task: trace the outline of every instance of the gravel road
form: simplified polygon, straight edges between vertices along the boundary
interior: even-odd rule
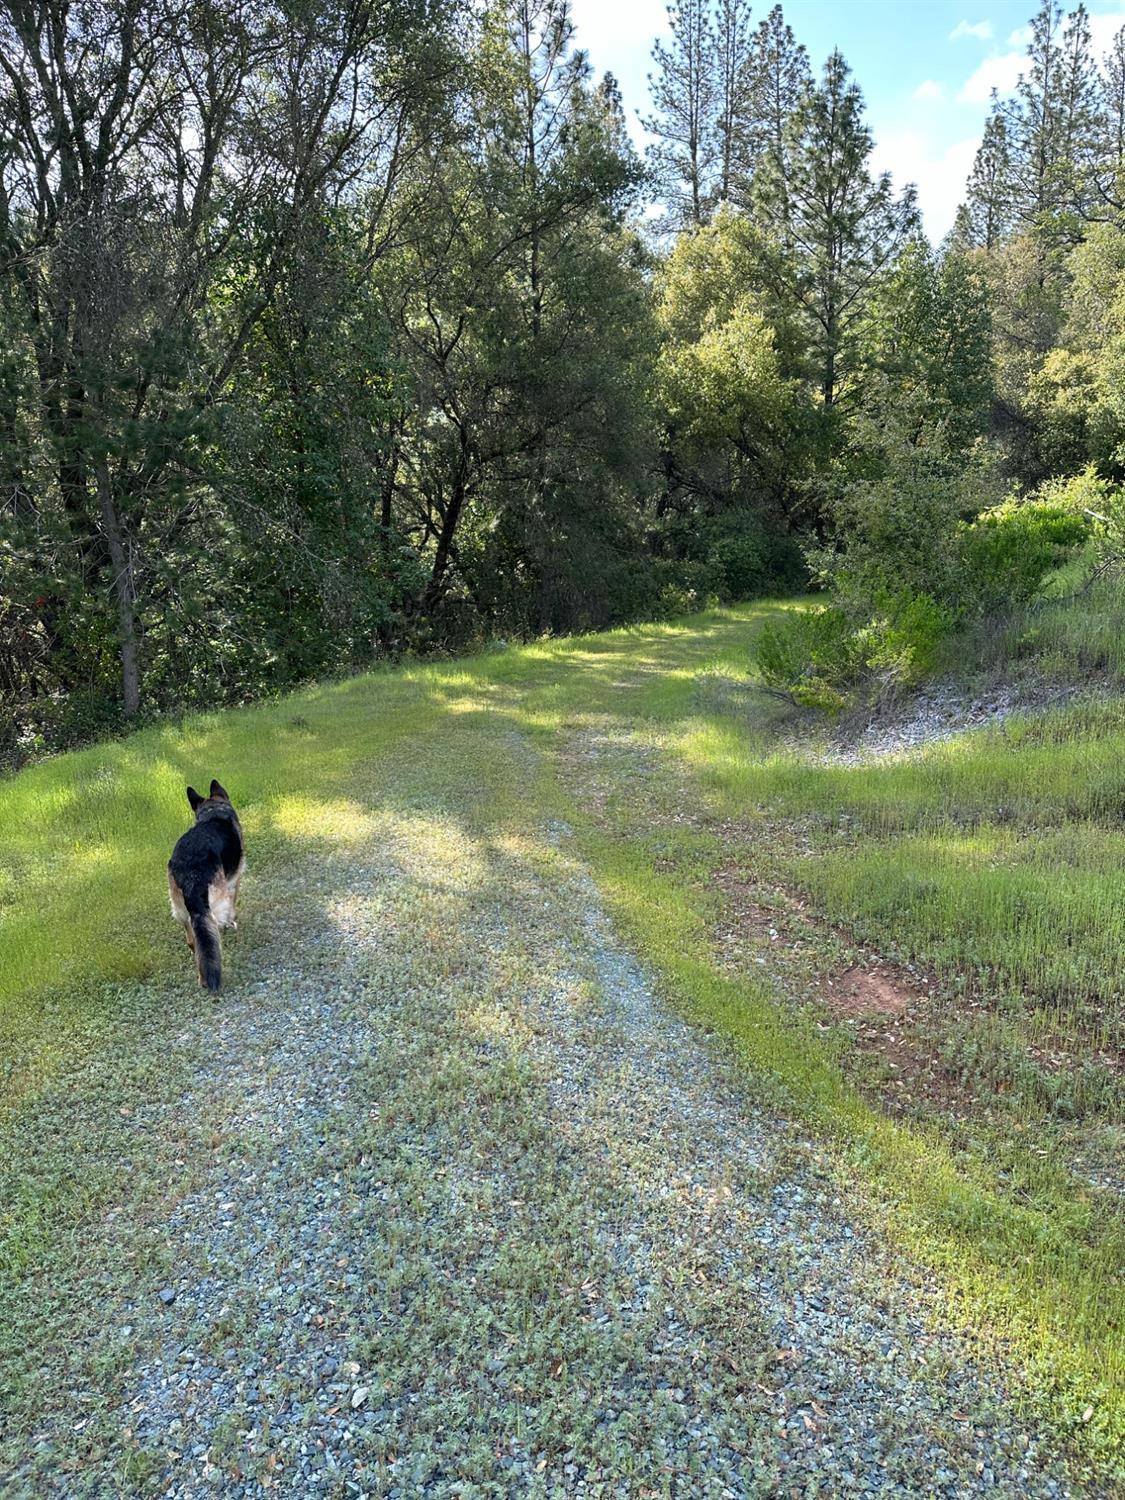
[[[613,932],[563,825],[484,830],[433,804],[372,812],[346,806],[324,814],[312,854],[248,874],[240,934],[230,943],[232,981],[219,1006],[195,1005],[166,1040],[171,1073],[187,1059],[186,1088],[167,1106],[191,1163],[186,1189],[89,1248],[89,1280],[136,1235],[161,1248],[109,1295],[74,1358],[88,1374],[128,1350],[109,1409],[81,1416],[109,1437],[74,1461],[74,1410],[48,1404],[30,1454],[0,1478],[3,1495],[555,1497],[1067,1496],[1070,1492],[991,1377],[938,1321],[926,1283],[853,1220],[822,1151],[698,1031],[667,1011]]]

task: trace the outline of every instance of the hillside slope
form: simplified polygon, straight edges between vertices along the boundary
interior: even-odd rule
[[[431,1494],[772,1494],[814,1483],[881,1494],[1066,1494],[1068,1482],[1109,1494],[1122,1430],[1120,1136],[1116,765],[1125,746],[1125,715],[1113,702],[1068,705],[875,765],[825,765],[751,680],[750,643],[770,605],[365,678],[64,757],[0,784],[6,842],[2,915],[4,1492],[348,1492]],[[185,821],[184,781],[223,778],[241,810],[251,852],[239,933],[228,941],[229,988],[217,1008],[200,998],[162,892],[163,860]]]

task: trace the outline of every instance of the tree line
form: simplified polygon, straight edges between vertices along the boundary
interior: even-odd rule
[[[163,711],[239,700],[407,650],[457,649],[483,638],[590,629],[803,584],[819,549],[837,549],[856,485],[875,484],[920,444],[976,475],[986,446],[1000,475],[1027,485],[1090,462],[1117,465],[1116,340],[1125,335],[1117,204],[1125,105],[1125,43],[1098,65],[1083,12],[1041,11],[1017,98],[995,105],[954,234],[936,252],[921,235],[913,192],[874,172],[861,92],[838,52],[816,73],[777,5],[759,21],[744,0],[688,0],[670,10],[670,38],[654,48],[648,157],[633,150],[616,82],[592,77],[564,0],[97,0],[0,0],[0,752],[8,762]]]
[[[1125,321],[1125,27],[1117,33],[1105,57],[1094,56],[1088,15],[1082,4],[1069,14],[1049,2],[1032,19],[1026,66],[1012,99],[995,98],[951,237],[951,253],[964,253],[988,292],[993,314],[993,432],[1014,475],[1029,485],[1094,464],[1105,479],[1121,480],[1125,467],[1125,415],[1119,375]]]

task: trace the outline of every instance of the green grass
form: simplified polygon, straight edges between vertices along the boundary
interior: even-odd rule
[[[1110,575],[1091,584],[1091,576],[1099,558],[1091,551],[1080,553],[1047,580],[1044,597],[1013,613],[1009,618],[1000,622],[987,622],[959,647],[987,668],[1009,672],[1023,663],[1039,674],[1064,682],[1082,681],[1091,674],[1119,683],[1125,679],[1125,577]]]
[[[0,783],[0,1086],[26,1108],[96,1029],[99,981],[151,976],[188,963],[163,897],[163,863],[188,814],[182,787],[218,776],[232,789],[248,834],[252,875],[346,796],[357,769],[456,733],[467,777],[501,798],[478,725],[531,740],[551,771],[534,782],[543,815],[568,819],[623,929],[674,999],[724,1033],[840,1151],[841,1171],[869,1195],[870,1209],[911,1252],[939,1271],[964,1321],[1013,1346],[1038,1415],[1104,1474],[1118,1464],[1125,1430],[1121,1219],[1062,1159],[1068,1141],[1120,1143],[1120,1089],[1095,1054],[1123,1048],[1120,955],[1125,948],[1124,709],[1112,703],[1069,707],[932,749],[916,761],[853,769],[823,766],[778,744],[782,708],[752,690],[752,637],[785,606],[749,606],[680,622],[496,652],[458,663],[415,666],[303,692],[278,703],[144,731],[124,742],[60,757]],[[766,971],[720,964],[713,932],[721,905],[715,875],[733,866],[765,890],[781,884],[810,898],[829,952],[831,923],[933,974],[949,1009],[938,1043],[986,1108],[966,1125],[931,1111],[891,1120],[833,1032],[780,994]],[[1051,605],[1054,642],[1091,639],[1087,600]],[[1054,1072],[1041,1066],[1029,1042],[1058,1047],[1070,1063]]]
[[[313,690],[267,706],[147,730],[129,739],[61,756],[0,782],[0,816],[6,825],[0,864],[0,1099],[11,1100],[51,1075],[65,1047],[67,1010],[86,1012],[93,1003],[83,981],[145,978],[180,956],[167,931],[165,867],[175,837],[191,822],[184,787],[231,768],[245,825],[261,847],[269,848],[271,834],[299,830],[301,798],[329,798],[345,785],[357,757],[378,757],[432,713],[424,686],[404,673],[379,679],[379,711],[372,712],[370,681]],[[43,1025],[42,996],[52,994],[51,1025]]]

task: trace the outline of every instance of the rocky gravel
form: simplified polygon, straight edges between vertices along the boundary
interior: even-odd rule
[[[317,856],[248,880],[243,930],[267,932],[218,1007],[201,1004],[177,1045],[195,1060],[177,1111],[197,1155],[191,1180],[143,1229],[165,1249],[103,1307],[84,1358],[90,1370],[123,1340],[132,1353],[101,1427],[117,1436],[73,1468],[72,1413],[46,1409],[32,1452],[0,1478],[3,1495],[514,1497],[1067,1497],[1071,1490],[970,1348],[942,1324],[932,1289],[858,1222],[824,1152],[717,1048],[665,1006],[614,932],[562,824],[480,829],[453,807],[409,804],[389,813],[345,809],[319,832]]]
[[[1009,683],[969,688],[953,679],[943,679],[915,692],[902,704],[881,705],[864,718],[849,720],[841,725],[817,757],[819,763],[858,766],[874,760],[907,755],[920,748],[954,738],[959,734],[1001,723],[1013,714],[1052,707],[1072,700],[1090,689],[1071,686],[1050,687],[1038,681],[1024,685]]]

